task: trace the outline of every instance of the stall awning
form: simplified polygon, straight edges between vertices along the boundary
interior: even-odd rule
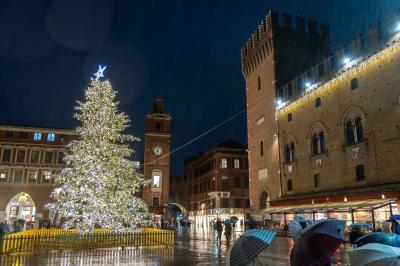
[[[388,205],[396,200],[394,199],[376,199],[374,200],[353,201],[341,202],[330,202],[314,204],[300,205],[283,206],[266,208],[258,213],[259,215],[276,214],[292,213],[311,212],[320,212],[340,210],[344,211],[355,210],[370,210]]]

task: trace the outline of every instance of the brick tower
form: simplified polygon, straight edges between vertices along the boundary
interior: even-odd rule
[[[246,81],[248,141],[251,209],[253,213],[266,207],[268,200],[280,198],[281,192],[281,183],[279,156],[279,142],[277,126],[275,115],[275,109],[278,97],[276,89],[305,71],[311,66],[322,60],[329,52],[329,27],[311,20],[307,21],[303,18],[296,17],[294,26],[292,23],[292,16],[285,14],[279,16],[277,12],[271,10],[241,50],[242,72]]]
[[[144,174],[145,180],[150,180],[150,184],[143,188],[143,198],[150,208],[151,212],[160,214],[164,214],[164,207],[168,204],[169,196],[169,182],[170,160],[169,154],[170,150],[171,135],[170,128],[171,116],[164,112],[163,101],[162,99],[155,99],[153,106],[153,112],[147,115],[145,122],[146,122],[145,140],[144,161]]]

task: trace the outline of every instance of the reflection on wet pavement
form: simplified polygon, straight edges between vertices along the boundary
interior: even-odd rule
[[[144,248],[134,249],[136,248],[116,249],[88,250],[54,252],[38,254],[34,255],[30,254],[19,256],[4,256],[0,257],[0,265],[58,265],[62,266],[71,265],[119,265],[123,266],[128,265],[224,265],[227,246],[224,237],[220,246],[215,240],[214,235],[214,231],[204,230],[197,228],[193,228],[187,231],[185,230],[177,230],[175,247],[167,248]]]
[[[216,240],[215,231],[198,228],[192,228],[188,230],[176,230],[175,246],[168,248],[163,247],[155,248],[139,248],[88,250],[54,252],[38,254],[34,255],[28,254],[21,256],[0,256],[0,265],[38,265],[42,266],[53,265],[59,266],[76,265],[94,265],[98,266],[118,265],[122,266],[133,265],[225,265],[225,256],[229,245],[226,241],[224,235],[222,238],[222,243],[218,244]],[[289,257],[291,248],[293,244],[293,239],[282,237],[276,237],[272,245],[259,254],[259,265],[275,265],[280,266],[289,265]],[[347,245],[337,252],[335,260],[345,266],[347,258],[344,254],[351,248]],[[230,243],[232,245],[235,239],[239,237],[242,232],[237,231]]]

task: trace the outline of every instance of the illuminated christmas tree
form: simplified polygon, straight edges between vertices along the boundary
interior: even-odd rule
[[[85,92],[85,102],[78,102],[74,117],[82,124],[76,130],[79,135],[78,139],[71,142],[68,154],[64,157],[67,167],[56,177],[56,181],[59,186],[57,190],[57,202],[50,207],[57,214],[59,219],[64,218],[63,228],[77,228],[80,233],[92,232],[96,225],[118,231],[128,226],[144,225],[148,219],[148,210],[146,204],[139,198],[135,197],[135,193],[146,182],[135,169],[129,158],[134,152],[127,143],[138,139],[122,132],[129,126],[129,120],[126,114],[118,112],[118,103],[115,99],[116,95],[109,80],[101,81],[105,67],[100,67]]]

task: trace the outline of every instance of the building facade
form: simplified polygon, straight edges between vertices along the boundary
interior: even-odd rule
[[[245,48],[242,52],[242,65],[247,87],[250,158],[250,192],[254,213],[264,209],[262,213],[288,220],[296,213],[304,213],[315,217],[328,217],[344,219],[350,222],[359,221],[371,221],[374,227],[386,220],[390,214],[396,211],[400,188],[400,166],[396,161],[399,155],[400,141],[400,127],[398,123],[400,116],[400,90],[398,70],[400,66],[400,29],[397,25],[398,14],[384,23],[378,23],[369,29],[368,33],[360,35],[342,49],[325,57],[320,54],[316,57],[317,61],[311,59],[312,65],[307,70],[298,71],[291,80],[279,79],[279,69],[275,67],[276,86],[257,89],[257,78],[266,79],[270,74],[262,68],[269,60],[262,58],[260,65],[252,63],[259,53],[256,48]],[[254,104],[255,98],[262,89],[266,90],[271,100],[260,100],[265,108],[261,113],[256,112],[258,103]],[[260,165],[262,149],[267,155],[265,165]],[[294,55],[294,60],[305,60]],[[309,23],[307,31],[312,32],[312,28]],[[275,16],[272,11],[267,19]],[[272,137],[275,141],[264,141]],[[275,31],[273,22],[270,30]],[[255,50],[252,54],[245,50]],[[269,97],[259,95],[264,99]]]
[[[59,173],[64,166],[63,157],[68,143],[77,136],[74,130],[1,125],[0,126],[0,220],[23,219],[29,221],[33,221],[37,218],[42,218],[47,219],[49,214],[44,206],[51,201],[51,195],[54,181],[53,175]]]
[[[151,213],[164,214],[167,205],[169,201],[169,192],[170,158],[171,132],[170,128],[171,120],[171,116],[164,112],[163,99],[155,99],[153,106],[153,112],[146,116],[145,146],[144,153],[144,176],[145,180],[150,181],[148,185],[143,187],[143,198],[150,208]]]
[[[198,226],[209,226],[211,221],[215,221],[219,217],[223,220],[228,219],[232,216],[236,216],[242,225],[248,214],[250,202],[249,197],[249,182],[248,169],[247,146],[238,143],[232,140],[228,140],[218,145],[214,148],[204,154],[194,157],[188,157],[185,161],[185,175],[187,182],[187,186],[189,206],[189,219],[195,221]]]
[[[313,21],[302,18],[296,18],[294,27],[292,23],[292,17],[285,14],[281,17],[276,11],[270,11],[243,48],[241,52],[242,62],[242,71],[246,81],[247,113],[249,160],[251,209],[255,212],[265,208],[266,200],[276,199],[281,196],[280,186],[279,155],[275,109],[276,97],[276,90],[282,85],[293,79],[300,73],[304,71],[324,58],[329,53],[329,28],[325,25],[320,25]],[[266,199],[260,202],[260,198]],[[278,22],[282,20],[282,25]],[[306,30],[306,21],[308,26]]]

